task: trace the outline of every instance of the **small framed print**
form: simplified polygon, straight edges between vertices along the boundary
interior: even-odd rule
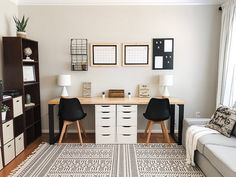
[[[26,82],[35,82],[36,81],[35,72],[35,67],[33,66],[23,66],[23,81]]]

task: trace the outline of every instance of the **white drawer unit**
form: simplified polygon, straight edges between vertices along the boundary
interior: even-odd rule
[[[95,107],[96,111],[100,112],[104,111],[108,111],[115,112],[116,110],[116,105],[95,105]]]
[[[19,135],[15,138],[15,154],[16,156],[21,153],[24,149],[24,134],[23,133]]]
[[[117,143],[124,144],[122,143],[127,144],[132,144],[137,143],[137,133],[132,134],[130,133],[123,133],[121,134],[117,134]]]
[[[115,134],[115,127],[113,126],[96,126],[96,132],[100,134],[105,133],[106,134],[107,133],[111,134]]]
[[[2,157],[1,153],[2,154],[1,152],[1,147],[0,150],[0,170],[3,168]]]
[[[135,134],[133,133],[137,132],[137,127],[135,126],[129,126],[126,125],[122,126],[118,126],[117,129],[117,134]]]
[[[137,143],[137,105],[96,105],[95,108],[96,130],[96,142],[97,144],[101,144],[126,143]]]
[[[4,145],[4,164],[6,165],[12,160],[15,158],[15,149],[14,140],[13,140],[8,143]]]
[[[101,118],[105,117],[105,118],[109,117],[115,119],[116,113],[111,111],[100,111],[102,112],[98,112],[94,113],[97,114],[95,116],[99,118]]]
[[[99,144],[114,144],[115,142],[115,134],[113,133],[102,133],[100,134],[96,132],[96,143]]]
[[[23,109],[22,100],[22,96],[18,96],[20,97],[13,98],[13,116],[14,118],[22,114],[23,114]]]
[[[107,143],[115,143],[116,123],[116,106],[114,105],[96,105],[95,107],[96,131],[96,143],[100,144]]]
[[[137,143],[137,105],[117,105],[117,143]]]
[[[99,117],[101,116],[96,116],[96,126],[113,126],[114,128],[115,124],[115,115],[113,116],[105,116]]]
[[[117,125],[120,126],[126,125],[131,126],[132,125],[133,126],[137,126],[137,113],[136,116],[125,116],[119,117],[118,115],[117,120]]]
[[[117,112],[128,111],[136,112],[135,111],[137,112],[137,105],[117,105]]]
[[[3,131],[3,143],[5,144],[14,138],[13,125],[13,120],[9,120],[11,121],[8,121],[2,125]]]

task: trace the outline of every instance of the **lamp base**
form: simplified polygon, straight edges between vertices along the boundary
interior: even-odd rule
[[[69,96],[67,90],[65,86],[64,85],[62,92],[61,97],[65,97]]]
[[[164,98],[169,98],[170,94],[169,95],[168,87],[166,86],[164,86],[164,90],[162,96]]]

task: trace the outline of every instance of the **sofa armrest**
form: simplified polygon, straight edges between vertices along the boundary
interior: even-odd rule
[[[204,125],[208,123],[210,119],[211,118],[185,118],[183,121],[183,126],[182,139],[182,143],[185,147],[185,136],[187,128],[192,125]]]

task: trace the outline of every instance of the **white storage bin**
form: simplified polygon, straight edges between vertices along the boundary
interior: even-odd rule
[[[23,114],[23,109],[22,100],[22,96],[18,96],[20,97],[13,98],[13,116],[14,118],[18,116]]]
[[[13,125],[13,120],[11,120],[6,122],[2,125],[3,131],[3,143],[5,144],[14,138]]]
[[[15,152],[16,156],[21,153],[24,149],[24,134],[23,133],[19,135],[15,138]]]
[[[15,149],[14,140],[13,140],[8,143],[4,145],[4,164],[6,165],[12,160],[15,158]]]

